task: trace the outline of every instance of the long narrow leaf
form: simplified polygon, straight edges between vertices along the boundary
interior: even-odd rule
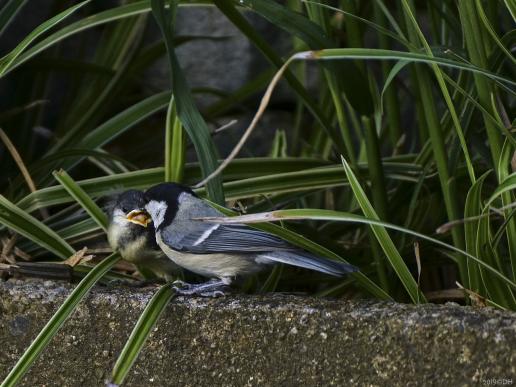
[[[0,60],[0,78],[4,75],[14,61],[31,43],[53,27],[65,19],[80,8],[86,4],[91,0],[87,0],[69,8],[36,27],[36,29],[26,36],[12,51],[2,58]]]
[[[298,163],[294,161],[289,168],[288,159],[256,158],[258,159],[236,159],[227,167],[225,175],[230,181],[224,184],[226,195],[230,200],[257,196],[272,193],[304,191],[345,185],[342,176],[341,165],[304,169],[298,167],[310,165],[307,160],[300,159]],[[114,194],[122,189],[145,189],[150,186],[164,181],[164,168],[152,168],[143,170],[83,180],[77,182],[89,196],[96,197]],[[18,206],[26,211],[31,212],[40,208],[54,205],[68,203],[72,201],[65,189],[59,185],[41,189],[28,195],[18,202]],[[411,170],[411,165],[404,163],[395,163],[383,162],[387,178],[417,182],[420,169],[416,167]],[[197,164],[187,164],[185,170],[185,184],[193,184],[200,176],[200,171]],[[359,169],[367,174],[368,169],[362,164]],[[204,194],[205,189],[198,189],[198,194]],[[314,167],[322,162],[314,160]]]
[[[19,207],[7,200],[4,196],[0,195],[0,223],[8,227],[46,249],[61,258],[66,259],[75,253],[75,250],[63,239],[56,233],[40,221],[30,215]]]
[[[413,277],[384,227],[370,226],[391,265],[408,293],[413,302],[418,303],[419,301],[426,302],[425,297],[421,293],[416,282]],[[366,217],[375,220],[379,220],[378,216],[372,206],[350,167],[344,158],[342,158],[343,165],[347,177],[356,199],[360,205]]]
[[[169,8],[165,9],[165,0],[151,0],[151,6],[153,14],[160,28],[166,44],[171,73],[173,94],[178,115],[196,150],[203,176],[206,177],[216,169],[218,165],[218,161],[217,151],[211,137],[206,123],[197,108],[193,99],[187,82],[175,53],[173,34],[172,16],[178,3],[174,1],[169,3]],[[207,184],[207,190],[210,198],[219,203],[224,203],[224,193],[222,187],[222,179],[220,175],[211,179]]]
[[[75,309],[78,303],[87,295],[90,290],[101,277],[118,262],[120,258],[118,254],[114,253],[95,266],[80,282],[41,331],[24,353],[2,383],[1,387],[12,387],[21,381],[21,379],[58,331],[66,320]]]
[[[272,222],[286,220],[300,220],[304,219],[334,221],[346,222],[376,226],[390,229],[411,235],[417,238],[428,241],[457,253],[475,262],[481,267],[495,275],[509,286],[516,289],[516,283],[507,277],[497,269],[478,258],[464,251],[442,241],[406,228],[389,223],[363,216],[355,214],[338,211],[319,209],[307,209],[278,210],[270,212],[238,216],[227,218],[203,218],[204,221],[216,223],[245,223],[265,231],[273,233],[299,246],[319,254],[321,252],[306,247],[306,245],[297,238],[293,238],[289,235],[291,231],[275,225],[263,222]],[[227,215],[233,215],[235,214],[219,207],[216,207]],[[337,260],[336,255],[332,253],[334,255],[320,254]],[[307,239],[301,236],[302,239]]]
[[[264,223],[262,224],[252,224],[252,227],[274,234],[290,242],[295,245],[307,250],[317,255],[323,256],[333,260],[348,263],[345,259],[332,251],[295,232],[271,223]],[[392,300],[392,297],[365,275],[360,272],[354,272],[349,275],[354,278],[361,287],[375,297],[388,300]],[[226,208],[219,206],[214,203],[210,203],[216,208],[224,214],[228,216],[234,217],[237,213]],[[241,222],[247,222],[247,216],[238,216],[239,219],[246,219]],[[270,220],[269,219],[262,219],[258,221],[266,222]]]
[[[113,369],[111,385],[121,385],[139,354],[144,344],[156,323],[168,304],[175,294],[175,292],[169,284],[161,287],[154,295],[139,318],[117,360]]]
[[[164,167],[165,173],[165,181],[177,182],[181,182],[184,174],[185,164],[186,141],[181,123],[176,114],[173,99],[171,99],[169,105],[167,113],[165,144],[165,163]]]
[[[0,11],[0,37],[6,29],[13,20],[19,11],[27,2],[27,0],[8,0],[7,4],[4,5]]]
[[[86,193],[64,170],[62,170],[53,172],[53,175],[56,179],[66,190],[86,211],[104,231],[107,231],[108,224],[108,220],[106,215]]]

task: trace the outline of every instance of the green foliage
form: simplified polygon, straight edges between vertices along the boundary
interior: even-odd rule
[[[119,356],[113,370],[111,383],[117,385],[121,385],[128,373],[132,365],[136,359],[144,343],[163,311],[175,294],[174,290],[168,285],[164,285],[157,291],[149,302],[134,328]]]
[[[515,310],[516,254],[514,101],[515,91],[513,46],[516,41],[513,2],[484,0],[416,2],[409,0],[390,2],[322,1],[222,0],[191,2],[155,0],[129,1],[108,10],[103,2],[82,2],[65,9],[58,0],[52,14],[18,42],[8,42],[10,29],[23,22],[19,13],[35,5],[30,1],[8,0],[0,10],[0,37],[10,49],[0,60],[0,109],[0,125],[16,148],[20,160],[0,144],[0,234],[19,236],[15,245],[36,260],[63,260],[82,247],[105,242],[106,216],[102,208],[111,195],[129,188],[144,189],[163,181],[178,181],[194,186],[219,167],[219,144],[239,135],[233,128],[214,130],[229,117],[247,123],[249,112],[257,111],[260,98],[268,86],[273,100],[263,99],[253,123],[265,112],[281,111],[286,118],[273,136],[258,126],[235,159],[195,192],[221,205],[225,200],[251,215],[252,226],[272,232],[316,254],[358,265],[361,271],[341,280],[282,266],[248,287],[251,292],[303,290],[317,295],[371,297],[415,303],[429,301],[429,293],[456,287],[456,281],[466,288],[464,303],[472,302],[467,294],[476,294],[489,305]],[[176,36],[174,19],[181,16],[181,7],[216,7],[256,49],[270,65],[236,90],[190,89],[186,80],[189,69],[181,67],[175,50],[194,41],[228,42],[224,36]],[[89,272],[21,359],[2,385],[15,385],[90,287],[119,260],[112,254],[93,269],[80,265],[76,272]],[[157,293],[141,317],[113,372],[114,381],[120,384],[172,294],[166,286]],[[170,90],[156,90],[146,84],[146,76],[157,60],[164,58],[169,62]],[[264,19],[285,42],[293,41],[291,49],[280,51],[246,16],[252,13]],[[273,74],[289,88],[289,104],[275,103]],[[146,32],[156,22],[160,32],[157,42],[149,42]],[[36,190],[19,174],[19,163],[25,164]],[[209,94],[209,104],[199,105],[196,97]],[[47,138],[40,136],[35,128],[48,128]],[[421,259],[421,282],[415,256]],[[282,224],[258,223],[271,219]]]

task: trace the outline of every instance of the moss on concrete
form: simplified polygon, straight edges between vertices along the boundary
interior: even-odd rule
[[[475,385],[495,378],[516,381],[516,314],[487,308],[480,310],[454,305],[432,305],[416,306],[373,301],[347,302],[284,295],[250,296],[239,295],[219,299],[179,298],[173,300],[162,317],[133,368],[126,386],[243,386],[266,385],[280,386],[407,385]],[[24,386],[102,386],[109,377],[113,365],[138,316],[155,289],[97,288],[80,306],[26,376]],[[64,283],[9,281],[0,285],[0,379],[6,374],[72,288]]]

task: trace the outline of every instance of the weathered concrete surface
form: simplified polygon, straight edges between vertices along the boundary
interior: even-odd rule
[[[359,302],[333,301],[281,295],[269,296],[233,296],[221,299],[179,298],[172,301],[146,345],[132,371],[126,386],[243,386],[266,385],[270,386],[417,385],[486,385],[493,379],[516,382],[516,314],[497,311],[489,308],[478,310],[452,305],[440,306],[434,305],[416,306],[368,301]],[[65,325],[25,378],[25,386],[101,386],[108,377],[115,361],[138,316],[155,289],[114,289],[96,288]],[[0,285],[0,378],[4,377],[24,350],[69,292],[70,286],[65,284],[9,281]]]

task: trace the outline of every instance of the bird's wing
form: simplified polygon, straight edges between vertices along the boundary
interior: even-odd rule
[[[177,251],[189,252],[200,254],[204,254],[226,252],[263,252],[279,250],[292,250],[296,248],[281,239],[271,234],[251,228],[242,224],[217,224],[191,220],[187,222],[177,222],[173,228],[169,227],[165,228],[161,233],[161,238],[168,246]]]

